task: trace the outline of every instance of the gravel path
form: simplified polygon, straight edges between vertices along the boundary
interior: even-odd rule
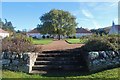
[[[53,41],[52,43],[45,45],[36,45],[38,46],[42,46],[42,50],[45,51],[58,50],[72,49],[80,47],[85,44],[68,44],[66,41],[62,40],[56,40],[58,41]]]

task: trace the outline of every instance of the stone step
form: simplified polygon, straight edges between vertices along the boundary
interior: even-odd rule
[[[81,66],[71,65],[34,65],[32,68],[32,70],[75,70],[81,68]]]
[[[65,51],[61,50],[63,51],[44,51],[41,53],[69,53],[71,51]]]
[[[78,61],[35,61],[35,65],[51,65],[49,64],[54,65],[52,64],[57,65],[61,65],[59,64],[66,65],[79,65],[80,62]]]
[[[48,71],[43,71],[37,70],[33,70],[29,73],[32,74],[46,74],[47,72]]]
[[[64,56],[68,57],[72,57],[72,56],[76,57],[80,55],[81,54],[75,54],[63,53],[65,54],[61,53],[45,53],[47,54],[43,53],[41,54],[39,54],[38,57],[59,57],[57,56],[62,57],[66,57]]]
[[[43,74],[49,72],[51,72],[56,71],[54,72],[61,71],[67,71],[65,70],[69,71],[74,70],[72,71],[77,71],[81,69],[81,68],[80,64],[81,65],[79,61],[80,61],[80,54],[72,52],[72,53],[67,52],[63,51],[46,51],[45,53],[45,51],[42,53],[37,55],[39,56],[37,57],[33,67],[32,68],[32,72],[30,73],[36,73],[40,74],[38,73]]]
[[[73,60],[79,60],[80,59],[78,55],[78,57],[69,57],[65,56],[67,57],[38,57],[37,56],[36,61],[53,61],[62,60],[60,61],[68,60],[66,61],[70,60],[68,61]]]

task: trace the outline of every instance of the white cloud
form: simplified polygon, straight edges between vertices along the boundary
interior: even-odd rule
[[[85,16],[88,18],[92,18],[90,19],[94,18],[94,17],[90,11],[88,10],[83,9],[82,12],[84,15]]]
[[[115,8],[116,11],[118,8],[118,2],[108,2],[106,3],[99,3],[99,5],[93,8],[94,10],[99,11],[106,12],[110,11]]]

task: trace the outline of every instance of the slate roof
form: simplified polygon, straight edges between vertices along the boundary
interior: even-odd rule
[[[82,28],[76,28],[76,33],[92,33],[92,32],[86,29]]]
[[[36,28],[32,30],[31,30],[28,32],[26,33],[39,33],[39,32]]]
[[[93,33],[91,31],[83,28],[76,28],[76,33]],[[32,33],[40,33],[36,28],[32,30],[26,33],[29,33],[27,34]]]

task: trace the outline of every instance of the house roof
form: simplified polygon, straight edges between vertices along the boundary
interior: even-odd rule
[[[31,30],[28,32],[26,33],[40,33],[36,28],[32,30]]]
[[[92,32],[86,29],[82,28],[76,28],[76,33],[92,33]]]
[[[8,33],[8,32],[0,28],[0,33]]]
[[[92,33],[92,32],[86,29],[82,28],[76,28],[76,33]],[[27,31],[28,35],[30,33],[40,33],[36,28],[32,30],[31,29],[28,33]]]

